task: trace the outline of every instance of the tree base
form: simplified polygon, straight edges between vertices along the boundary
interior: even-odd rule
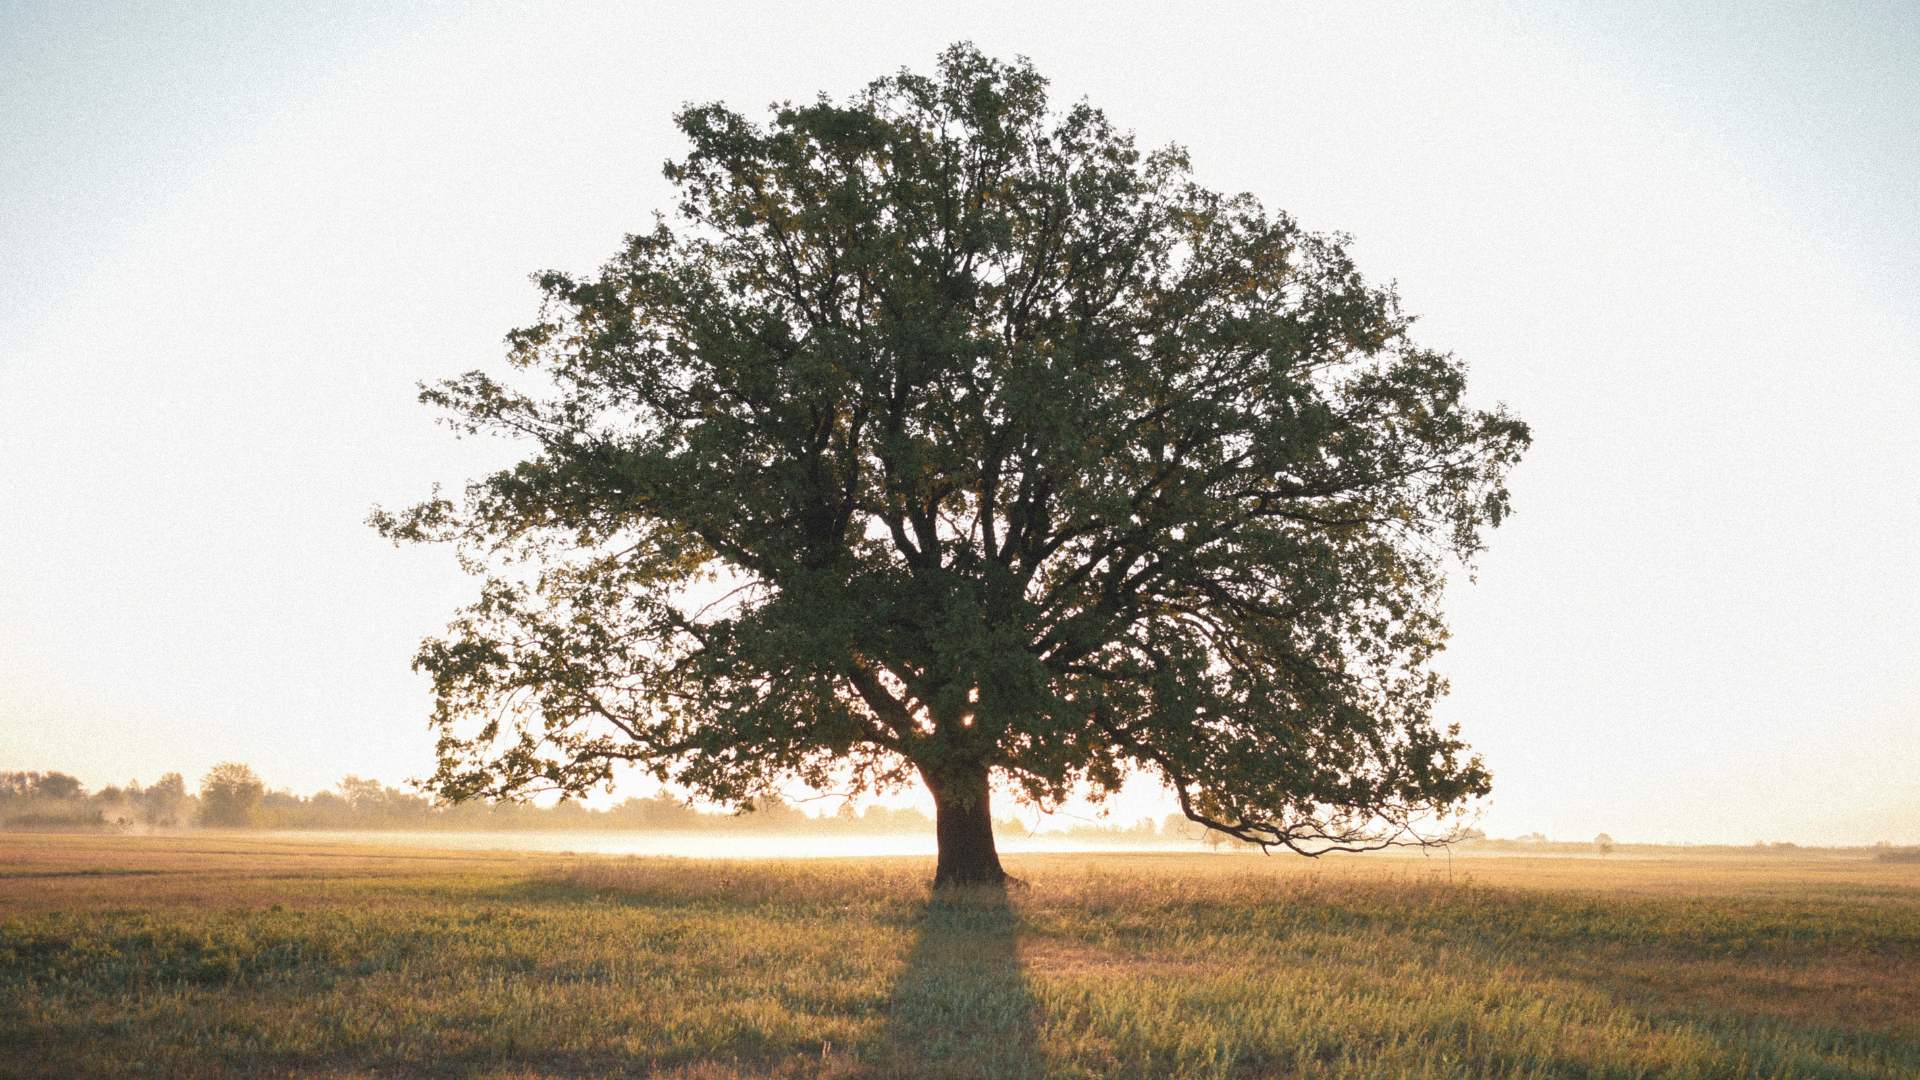
[[[923,775],[935,799],[938,857],[934,888],[981,887],[1004,888],[1009,879],[999,861],[992,826],[987,769],[981,768],[935,775],[923,769]]]
[[[1019,885],[1018,879],[1013,878],[997,866],[990,869],[970,869],[963,871],[956,871],[943,867],[937,867],[933,885],[935,889],[959,889],[988,888],[1003,890]]]

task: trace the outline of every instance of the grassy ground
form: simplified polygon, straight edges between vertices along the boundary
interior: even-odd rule
[[[498,855],[199,837],[0,836],[0,1075],[101,1075],[867,1077],[1920,1076],[1920,866],[1827,857],[1354,859],[1338,862],[1240,856],[1030,856],[1009,861],[1029,885],[1006,901],[984,896],[930,902],[921,860],[742,863]]]

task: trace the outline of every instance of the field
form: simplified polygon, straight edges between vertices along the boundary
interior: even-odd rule
[[[929,899],[926,860],[833,860],[737,863],[400,849],[188,834],[174,837],[0,836],[0,1075],[389,1076],[947,1077],[1920,1076],[1920,865],[1803,855],[1301,860],[1242,855],[1023,856],[1008,861],[1026,884],[1011,895]]]

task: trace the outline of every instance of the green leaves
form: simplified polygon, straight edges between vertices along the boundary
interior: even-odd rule
[[[1470,558],[1508,509],[1503,477],[1528,442],[1524,423],[1467,407],[1460,363],[1412,344],[1393,292],[1364,283],[1339,237],[1311,234],[1246,195],[1226,197],[1195,185],[1179,150],[1143,154],[1090,105],[1050,114],[1039,74],[956,45],[930,77],[901,72],[844,101],[778,107],[765,128],[717,104],[690,107],[677,118],[692,150],[666,170],[680,192],[678,219],[636,236],[593,278],[544,273],[541,321],[509,336],[512,380],[472,372],[423,392],[461,430],[507,435],[530,446],[522,463],[374,524],[395,540],[451,540],[488,580],[481,599],[418,656],[438,695],[442,792],[455,797],[595,786],[626,760],[717,798],[745,800],[785,776],[886,785],[929,770],[985,765],[1043,801],[1143,766],[1172,783],[1192,817],[1247,839],[1311,849],[1405,840],[1416,823],[1487,789],[1485,770],[1429,718],[1443,685],[1424,668],[1445,639],[1437,604],[1448,561]]]

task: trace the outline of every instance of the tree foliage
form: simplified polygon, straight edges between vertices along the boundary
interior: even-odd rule
[[[204,825],[227,827],[246,827],[258,824],[258,814],[265,795],[265,785],[249,766],[236,762],[223,762],[212,767],[201,782],[199,793],[199,822]]]
[[[0,773],[0,798],[13,799],[35,799],[53,801],[75,799],[84,796],[86,788],[78,778],[61,772],[9,771]]]
[[[129,799],[141,822],[150,826],[171,827],[180,824],[188,798],[183,777],[179,772],[169,772],[162,775],[158,781],[142,790],[134,783],[129,794]]]
[[[720,105],[690,106],[676,117],[692,149],[665,170],[679,192],[677,214],[632,237],[597,274],[541,273],[541,318],[508,336],[510,371],[470,373],[423,390],[459,430],[521,439],[524,461],[374,523],[395,541],[452,541],[482,582],[478,599],[417,654],[436,691],[437,791],[452,798],[592,789],[626,761],[716,800],[743,801],[781,781],[884,787],[921,775],[936,792],[991,772],[1031,799],[1109,791],[1137,768],[1165,779],[1190,818],[1245,840],[1312,851],[1406,840],[1414,823],[1488,790],[1488,773],[1431,711],[1444,686],[1428,665],[1446,637],[1438,602],[1449,566],[1472,557],[1509,508],[1503,478],[1529,439],[1518,419],[1465,405],[1463,364],[1413,342],[1393,291],[1363,281],[1341,236],[1310,232],[1253,199],[1199,186],[1179,148],[1143,152],[1090,104],[1050,111],[1041,75],[956,45],[929,76],[901,71],[844,100],[780,105],[764,126]]]

